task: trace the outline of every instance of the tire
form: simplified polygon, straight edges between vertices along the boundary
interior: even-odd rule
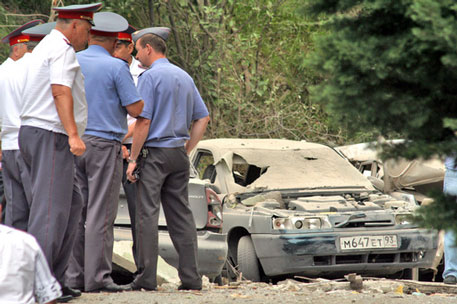
[[[250,236],[242,236],[238,242],[237,254],[237,258],[239,269],[243,276],[245,278],[254,282],[260,282],[260,272],[259,263],[252,240]]]

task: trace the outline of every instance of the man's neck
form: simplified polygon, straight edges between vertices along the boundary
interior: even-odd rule
[[[160,59],[165,58],[166,60],[166,56],[162,54],[157,54],[159,55],[156,55],[152,57],[152,61],[151,65],[156,61]]]
[[[69,41],[71,41],[72,37],[72,33],[70,29],[68,28],[70,27],[65,28],[59,27],[57,24],[55,28],[55,29],[65,36],[65,38]]]
[[[108,41],[102,42],[94,40],[92,40],[89,42],[89,46],[96,45],[102,47],[111,55],[113,55],[114,50],[113,43],[111,43]]]

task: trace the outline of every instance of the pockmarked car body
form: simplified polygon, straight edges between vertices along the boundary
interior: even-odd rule
[[[354,272],[375,276],[395,274],[405,269],[428,266],[432,263],[437,244],[437,232],[417,228],[408,218],[417,206],[415,200],[399,200],[376,190],[368,180],[344,158],[334,150],[324,145],[299,141],[264,139],[216,139],[201,141],[191,154],[191,160],[203,179],[208,179],[213,190],[223,198],[223,212],[224,216],[223,231],[228,236],[228,267],[235,267],[245,278],[256,281],[268,278],[297,275],[334,277]]]
[[[205,275],[211,279],[219,276],[226,260],[227,250],[226,234],[222,232],[221,228],[222,222],[222,208],[221,201],[215,192],[209,188],[208,183],[196,177],[194,169],[190,167],[191,175],[188,186],[188,190],[189,204],[193,214],[197,232],[198,252],[198,270],[201,275]],[[159,218],[159,255],[169,264],[177,268],[179,262],[179,258],[169,235],[165,216],[161,207]],[[121,188],[118,211],[116,219],[114,232],[115,236],[115,241],[132,241],[131,225],[126,198],[123,189]]]
[[[438,157],[433,157],[426,160],[420,159],[408,160],[403,158],[382,160],[373,142],[369,143],[362,143],[336,147],[334,149],[342,154],[362,173],[369,178],[377,188],[382,191],[396,196],[402,193],[406,193],[414,195],[415,199],[420,203],[428,198],[428,193],[432,190],[442,190],[445,171],[444,160]],[[402,139],[387,141],[391,144],[403,143]]]

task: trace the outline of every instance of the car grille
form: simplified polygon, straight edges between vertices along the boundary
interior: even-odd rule
[[[350,228],[369,227],[379,227],[392,226],[396,223],[391,219],[383,219],[381,220],[368,220],[352,221],[348,223],[343,227],[346,228]],[[344,221],[334,221],[334,226],[338,225],[340,223]]]
[[[423,252],[402,252],[400,253],[372,254],[343,255],[321,256],[314,256],[314,266],[342,265],[345,264],[359,264],[366,263],[370,264],[381,263],[406,263],[415,262],[419,260],[420,255],[423,255]]]

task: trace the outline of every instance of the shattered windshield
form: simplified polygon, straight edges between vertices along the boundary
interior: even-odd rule
[[[260,188],[271,189],[312,188],[363,187],[368,190],[373,190],[371,183],[348,162],[331,149],[327,147],[318,145],[314,145],[314,147],[307,149],[290,149],[286,150],[268,149],[257,149],[253,148],[245,149],[233,149],[220,157],[216,162],[216,166],[228,168],[227,174],[231,174],[235,183],[248,189],[256,189]]]

